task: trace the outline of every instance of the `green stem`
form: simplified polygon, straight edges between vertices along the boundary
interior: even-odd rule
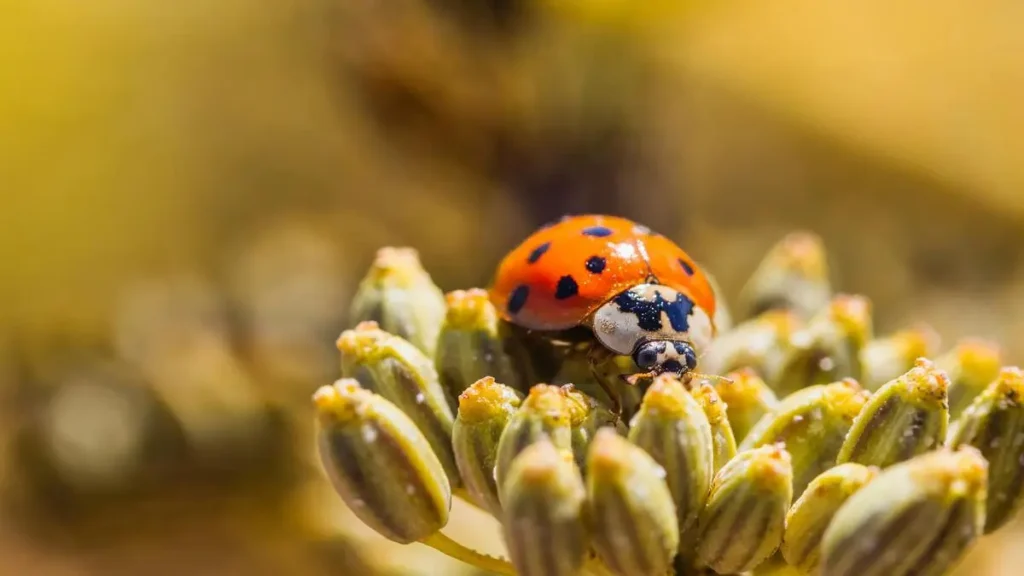
[[[446,555],[460,561],[478,568],[506,576],[516,576],[517,572],[511,564],[505,560],[486,555],[471,549],[451,539],[439,531],[423,539],[421,543],[431,547]]]

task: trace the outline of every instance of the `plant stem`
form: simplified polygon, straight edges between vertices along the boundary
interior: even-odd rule
[[[451,539],[439,531],[423,539],[421,543],[431,547],[440,552],[460,561],[478,568],[506,576],[516,576],[517,572],[513,566],[505,560],[486,555],[471,549]]]

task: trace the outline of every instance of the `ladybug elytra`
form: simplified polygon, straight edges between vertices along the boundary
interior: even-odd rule
[[[629,355],[639,370],[649,374],[669,372],[680,376],[695,369],[698,355],[714,337],[715,294],[707,277],[687,253],[670,240],[644,226],[624,218],[600,215],[569,216],[557,223],[537,230],[506,256],[499,265],[490,294],[491,300],[505,321],[529,330],[554,332],[579,327],[589,328],[601,345],[614,354]]]

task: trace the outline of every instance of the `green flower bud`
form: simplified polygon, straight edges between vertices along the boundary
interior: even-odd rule
[[[715,470],[714,452],[711,427],[702,407],[689,393],[679,379],[663,373],[656,378],[645,394],[640,410],[631,423],[628,437],[631,442],[646,451],[666,472],[665,481],[673,499],[682,551],[691,548],[696,536],[697,519],[706,502]]]
[[[992,384],[972,403],[957,422],[951,427],[948,445],[953,448],[970,445],[978,449],[989,463],[989,481],[987,492],[986,534],[992,532],[1007,523],[1024,502],[1024,373],[1018,367],[1003,369]]]
[[[418,252],[411,248],[384,247],[378,251],[374,262],[361,282],[351,305],[350,320],[354,323],[365,321],[375,321],[386,331],[404,338],[432,358],[434,354],[439,330],[445,315],[445,303],[443,293],[434,283],[420,262]]]
[[[572,452],[571,415],[566,397],[559,387],[539,383],[533,387],[519,409],[509,421],[499,440],[495,474],[500,496],[512,461],[527,447],[546,438],[558,449]]]
[[[784,363],[789,349],[789,340],[802,326],[802,322],[793,311],[770,311],[742,323],[729,331],[721,333],[713,340],[700,360],[699,371],[710,374],[723,374],[748,367],[753,369],[770,383],[776,378]]]
[[[502,434],[521,404],[522,398],[518,392],[507,386],[497,383],[492,377],[483,377],[460,394],[458,411],[453,430],[453,446],[456,463],[468,494],[479,506],[497,516],[501,509],[495,474],[495,467],[499,442]]]
[[[854,422],[838,456],[837,463],[852,462],[884,468],[930,450],[941,444],[946,436],[949,417],[946,403],[948,383],[947,375],[927,359],[919,359],[913,368],[905,374],[881,387],[868,401]]]
[[[773,309],[783,309],[792,310],[804,318],[811,318],[827,305],[831,296],[831,290],[826,252],[820,237],[810,232],[795,232],[788,235],[772,247],[741,291],[739,307],[745,319]]]
[[[700,539],[697,548],[697,558],[700,563],[711,568],[720,574],[730,574],[752,570],[771,556],[782,543],[786,514],[792,502],[792,470],[788,453],[780,446],[766,446],[740,453],[720,470],[713,482],[710,498],[700,516]]]
[[[970,403],[998,377],[1002,366],[1002,353],[999,346],[987,341],[976,339],[966,339],[958,343],[956,347],[936,360],[936,366],[949,374],[950,384],[948,392],[950,417],[957,419]]]
[[[822,575],[830,576],[939,576],[949,573],[967,549],[982,533],[985,515],[985,488],[987,480],[987,463],[975,449],[967,447],[955,452],[942,450],[921,455],[888,468],[846,501],[834,516],[822,539],[821,554]]]
[[[413,422],[396,406],[382,397],[360,387],[354,379],[343,379],[330,386],[321,387],[314,395],[318,426],[318,446],[323,466],[336,490],[357,517],[385,537],[400,543],[411,543],[431,535],[446,525],[451,505],[451,488],[443,467],[427,440]]]
[[[361,385],[392,402],[410,417],[423,432],[448,473],[452,485],[459,486],[460,482],[451,444],[451,438],[454,416],[440,384],[433,363],[423,352],[404,339],[381,330],[375,322],[362,322],[354,328],[343,332],[336,343],[341,355],[342,376],[357,379]]]
[[[610,427],[624,437],[628,431],[626,426],[616,414],[592,397],[578,391],[571,383],[559,387],[565,396],[570,418],[571,442],[575,460],[582,473],[586,475],[587,465],[587,456],[590,445],[599,429]]]
[[[740,446],[740,451],[782,442],[792,458],[793,478],[793,493],[800,496],[811,480],[835,464],[836,458],[855,419],[870,397],[855,380],[847,379],[833,384],[812,386],[797,392],[784,399],[778,410],[762,418]]]
[[[623,576],[644,576],[668,573],[680,542],[673,499],[664,481],[665,470],[639,447],[633,445],[610,428],[603,428],[596,434],[588,455],[587,493],[588,515],[597,554],[616,574]]]
[[[845,378],[861,379],[860,353],[872,334],[871,303],[866,297],[853,295],[836,295],[824,310],[812,319],[807,327],[792,336],[785,360],[775,380],[768,381],[778,395],[783,396],[808,386],[832,382]]]
[[[899,331],[884,337],[873,340],[866,345],[860,354],[863,371],[863,383],[866,388],[873,391],[910,370],[918,358],[931,357],[939,343],[939,337],[930,326],[920,325],[915,327]]]
[[[504,349],[503,341],[499,332],[499,318],[484,289],[456,290],[446,295],[447,313],[439,334],[435,361],[440,381],[453,408],[457,408],[459,394],[483,376],[490,376],[516,389],[520,388],[517,375],[509,358]]]
[[[701,407],[708,421],[712,436],[714,472],[719,470],[737,454],[737,444],[727,416],[727,406],[721,399],[707,378],[699,377],[692,381],[691,395]]]
[[[550,440],[544,438],[527,447],[516,457],[509,468],[508,477],[501,490],[503,531],[511,562],[521,576],[576,576],[580,574],[587,555],[589,542],[585,525],[584,514],[586,493],[582,478],[569,450],[560,451]]]
[[[728,374],[722,379],[715,380],[712,385],[727,407],[727,416],[736,439],[741,440],[746,437],[755,424],[766,414],[777,409],[779,405],[779,401],[773,392],[756,372],[749,368],[745,368]]]
[[[820,559],[820,543],[825,531],[835,514],[846,500],[874,478],[878,472],[877,468],[851,463],[846,463],[827,470],[810,482],[806,490],[797,500],[787,514],[785,532],[781,550],[785,560],[805,573],[813,573],[817,570]]]

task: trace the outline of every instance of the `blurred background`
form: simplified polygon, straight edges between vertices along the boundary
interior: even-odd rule
[[[615,0],[304,0],[279,3],[2,0],[0,6],[0,563],[5,575],[257,575],[470,574],[426,547],[391,545],[355,521],[321,477],[311,441],[310,392],[337,377],[336,337],[346,325],[347,301],[378,247],[412,245],[443,290],[486,285],[499,257],[536,226],[568,212],[606,212],[632,217],[676,239],[715,274],[733,298],[768,246],[796,227],[817,231],[830,248],[837,287],[873,298],[879,334],[926,321],[942,335],[944,348],[969,335],[999,341],[1010,364],[1024,362],[1024,71],[1023,3],[1002,0],[930,2],[927,13],[911,2],[676,3]],[[961,572],[978,576],[1020,574],[1024,522],[985,539]],[[485,551],[501,551],[493,521],[457,504],[448,533]]]

